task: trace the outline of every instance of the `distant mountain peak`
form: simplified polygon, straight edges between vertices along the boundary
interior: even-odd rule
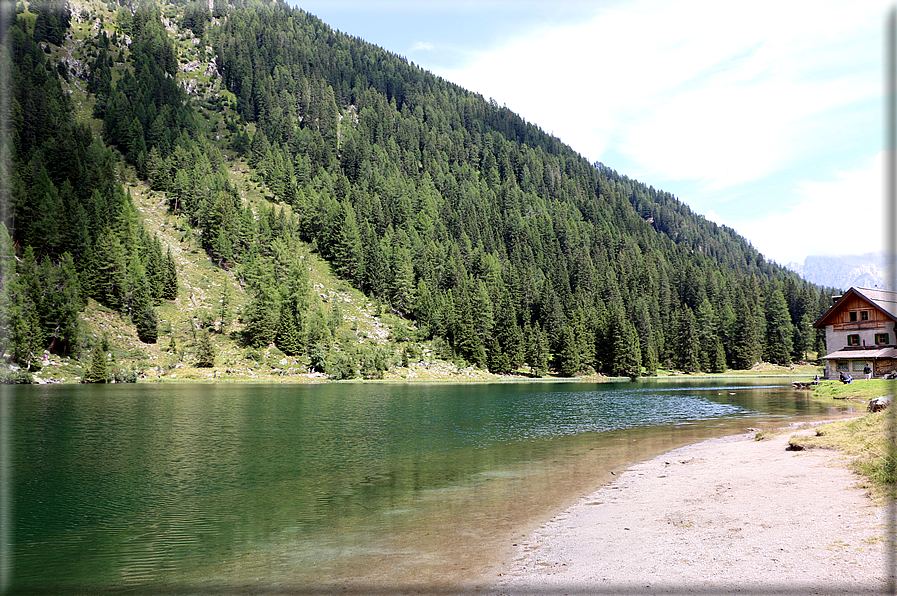
[[[794,262],[787,264],[788,268],[798,273],[810,282],[823,286],[844,289],[854,286],[859,287],[887,289],[894,289],[886,278],[886,261],[883,252],[874,252],[858,255],[824,256],[814,255],[806,257],[803,264]]]

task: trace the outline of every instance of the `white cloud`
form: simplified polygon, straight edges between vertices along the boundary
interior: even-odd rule
[[[418,51],[431,51],[435,50],[434,44],[427,42],[415,42],[410,49],[410,53]]]
[[[783,264],[793,261],[803,262],[805,255],[858,255],[884,249],[883,185],[884,177],[882,166],[885,153],[880,153],[868,160],[864,166],[853,170],[836,173],[834,179],[826,181],[801,181],[789,197],[778,197],[779,204],[787,204],[791,198],[797,201],[790,207],[771,211],[757,218],[736,223],[724,221],[712,210],[705,217],[718,223],[728,225],[750,240],[756,248],[768,258]]]
[[[639,171],[625,172],[632,176],[671,180],[697,180],[710,189],[720,189],[762,178],[785,167],[820,144],[820,118],[853,103],[880,95],[880,40],[886,3],[879,0],[857,3],[756,2],[751,4],[681,0],[677,1],[627,3],[602,9],[594,19],[572,27],[541,31],[484,54],[467,68],[439,73],[451,80],[493,98],[554,134],[593,161],[598,160],[611,148],[630,159]]]

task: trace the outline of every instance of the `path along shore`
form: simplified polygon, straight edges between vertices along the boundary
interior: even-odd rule
[[[886,559],[888,506],[873,502],[858,485],[861,480],[847,469],[848,456],[831,450],[786,451],[788,438],[806,429],[755,442],[753,433],[713,439],[671,451],[618,473],[615,480],[541,526],[528,540],[518,543],[516,558],[507,564],[489,593],[498,595],[611,594],[878,594],[887,592],[888,563]]]

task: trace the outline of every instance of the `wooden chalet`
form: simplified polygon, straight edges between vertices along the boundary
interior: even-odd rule
[[[873,376],[882,376],[897,370],[897,292],[874,289],[852,287],[841,296],[834,296],[831,308],[814,323],[813,327],[826,330],[826,345],[829,352],[823,359],[826,363],[824,376],[828,379],[838,379],[841,372],[860,379],[867,364],[873,369]]]

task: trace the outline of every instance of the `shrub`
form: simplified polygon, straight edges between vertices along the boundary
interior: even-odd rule
[[[21,369],[17,370],[6,369],[0,369],[0,384],[33,384],[33,377],[29,372]]]

